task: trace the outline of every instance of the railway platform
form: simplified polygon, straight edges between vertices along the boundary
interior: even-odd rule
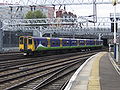
[[[115,63],[113,58],[112,58],[110,53],[106,52],[101,52],[91,57],[81,66],[80,67],[74,74],[71,78],[69,82],[64,90],[120,90],[120,70],[119,65],[118,65]]]

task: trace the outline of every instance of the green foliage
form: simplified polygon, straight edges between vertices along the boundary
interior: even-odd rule
[[[25,19],[31,19],[42,18],[46,18],[46,14],[45,16],[41,11],[37,10],[35,11],[27,11],[29,12],[25,15]]]
[[[35,18],[33,16],[33,12],[32,11],[28,11],[28,12],[25,16],[26,19],[30,19]]]

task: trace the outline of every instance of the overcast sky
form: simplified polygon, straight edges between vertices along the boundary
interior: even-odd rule
[[[79,16],[86,16],[93,15],[93,5],[82,5],[80,6],[71,6],[67,7],[68,12],[69,11],[72,11],[78,15]],[[114,8],[112,4],[110,5],[111,4],[107,5],[109,4],[105,5],[97,5],[97,16],[100,17],[109,17],[110,15],[110,13],[114,13]],[[120,13],[120,5],[119,3],[116,7],[116,13]]]

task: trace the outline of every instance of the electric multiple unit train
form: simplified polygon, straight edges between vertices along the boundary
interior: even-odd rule
[[[63,38],[56,38],[40,37],[24,36],[20,36],[19,39],[19,47],[20,51],[26,53],[24,54],[28,55],[35,52],[39,53],[39,52],[43,51],[58,50],[63,50],[67,49],[65,50],[78,49],[97,49],[102,47],[103,46],[103,42],[102,40],[92,39],[79,39]]]

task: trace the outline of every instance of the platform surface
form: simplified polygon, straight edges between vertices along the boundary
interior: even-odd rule
[[[65,89],[66,90],[120,90],[120,74],[116,71],[115,66],[112,62],[113,60],[111,56],[110,58],[110,54],[107,52],[101,52],[93,56],[81,70],[77,70],[75,74],[73,75],[71,80],[69,82]]]
[[[100,80],[101,90],[120,90],[120,76],[115,69],[111,63],[109,58],[108,54],[106,54],[101,58],[100,63]]]

